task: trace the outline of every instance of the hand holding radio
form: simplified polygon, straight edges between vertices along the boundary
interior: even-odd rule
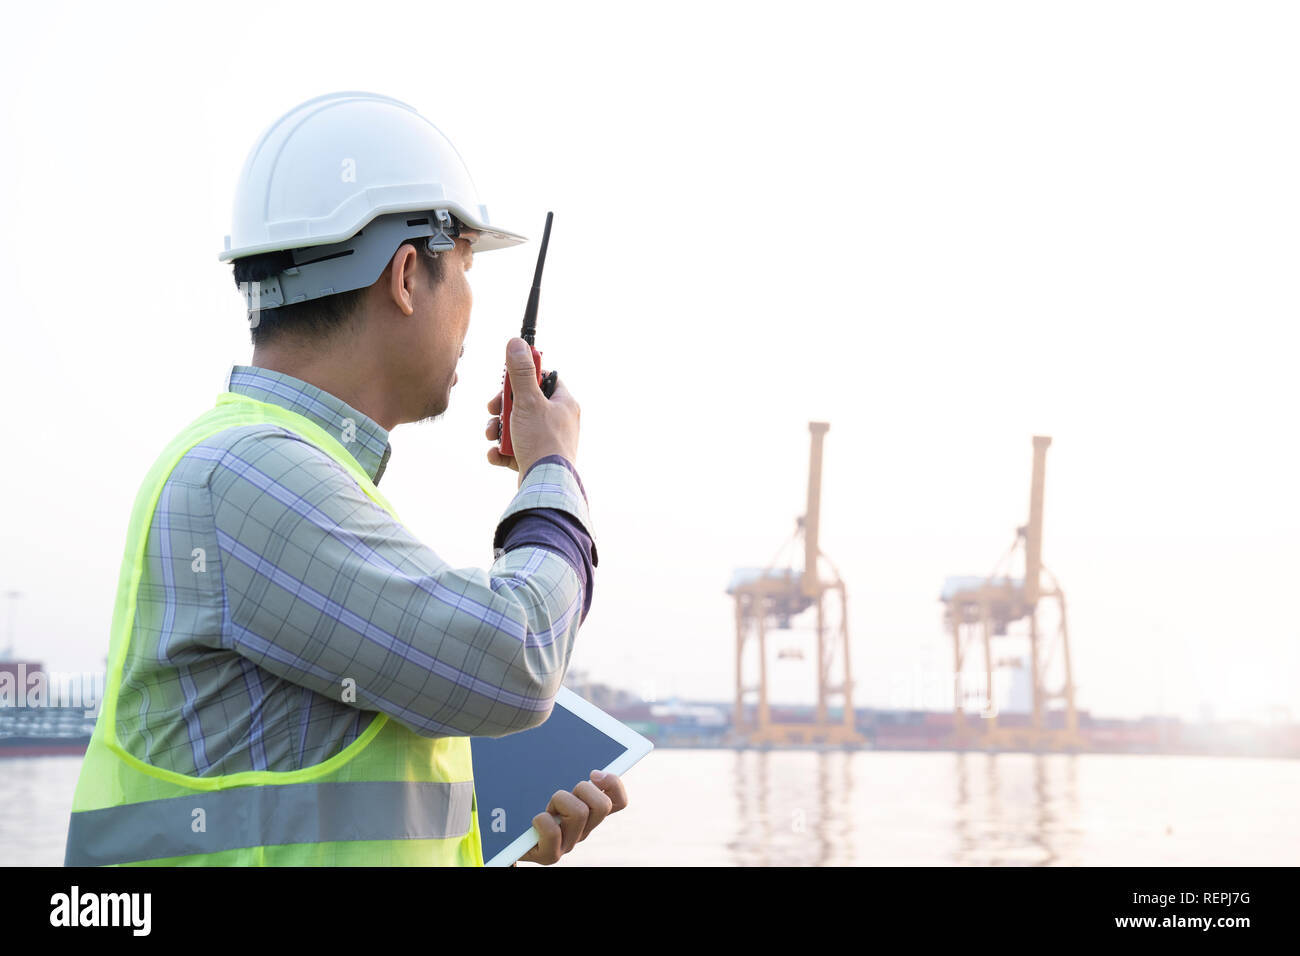
[[[576,465],[580,425],[580,405],[562,382],[556,378],[553,393],[548,400],[539,382],[542,377],[539,354],[520,338],[516,337],[507,342],[506,371],[513,396],[510,418],[510,434],[513,454],[506,455],[495,445],[488,450],[487,457],[490,464],[511,468],[519,472],[520,480],[534,462],[548,455],[559,454]],[[484,436],[495,443],[501,435],[503,392],[498,392],[487,405],[491,414]]]
[[[485,434],[490,440],[499,441],[499,447],[489,450],[488,459],[491,464],[510,467],[520,472],[520,480],[534,461],[551,454],[560,454],[576,465],[579,408],[572,396],[559,382],[556,371],[544,375],[541,365],[542,355],[534,346],[540,286],[554,213],[548,212],[529,298],[526,307],[520,336],[509,341],[502,391],[488,403],[488,409],[495,417],[489,421]]]

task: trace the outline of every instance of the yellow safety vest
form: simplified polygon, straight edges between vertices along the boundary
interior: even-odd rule
[[[358,739],[327,761],[291,772],[253,771],[206,777],[192,776],[152,767],[126,751],[117,740],[115,716],[152,518],[165,481],[184,454],[202,440],[227,428],[268,423],[284,428],[320,448],[349,472],[368,497],[397,517],[392,507],[337,439],[304,416],[229,391],[167,446],[144,480],[133,507],[116,598],[104,698],[74,794],[65,865],[483,865],[469,738],[425,739],[378,712]]]

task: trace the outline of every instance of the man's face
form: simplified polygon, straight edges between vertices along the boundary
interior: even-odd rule
[[[425,332],[420,338],[419,346],[424,354],[419,357],[419,364],[427,368],[425,402],[420,420],[435,418],[445,412],[449,404],[451,390],[458,378],[457,369],[469,323],[472,305],[472,293],[467,274],[473,263],[473,252],[469,241],[462,236],[456,239],[456,248],[440,253],[443,264],[441,281],[432,291],[418,297],[416,307],[418,323]]]

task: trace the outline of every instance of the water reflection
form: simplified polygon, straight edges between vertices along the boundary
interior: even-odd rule
[[[1057,862],[1057,854],[1053,847],[1052,835],[1057,828],[1051,799],[1048,792],[1044,755],[1038,754],[1033,756],[1034,766],[1034,789],[1037,825],[1030,837],[1033,845],[1041,850],[1043,857],[1040,865],[1051,865]]]
[[[891,866],[973,865],[977,866],[1288,865],[1296,861],[1296,806],[1300,805],[1300,761],[1108,755],[875,751],[841,752],[730,750],[676,752],[663,750],[639,780],[644,806],[658,808],[639,817],[641,829],[616,830],[585,853],[588,865],[635,862],[762,866],[886,865]],[[621,845],[612,837],[627,833]]]
[[[961,865],[1070,865],[1079,863],[1080,821],[1077,756],[1065,755],[958,753],[899,754],[742,750],[728,753],[732,771],[735,826],[724,840],[729,862],[739,865],[814,866],[848,864],[906,864],[914,861],[914,845],[933,845],[945,830],[941,820],[950,819],[951,848],[945,859]],[[944,777],[951,781],[948,800],[942,799]]]
[[[1072,865],[1077,863],[1079,803],[1077,755],[956,753],[952,755],[955,784],[954,861],[960,864],[991,865]],[[978,777],[983,785],[972,783]]]
[[[741,750],[733,752],[733,770],[736,828],[726,845],[732,864],[741,865],[818,866],[855,860],[853,754],[843,752]]]

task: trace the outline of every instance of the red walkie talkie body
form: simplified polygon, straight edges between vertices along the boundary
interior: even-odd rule
[[[553,214],[548,212],[534,278],[522,325],[521,337],[529,344],[538,385],[542,387],[542,374],[541,367],[542,353],[534,347],[536,320],[541,278],[548,245]],[[513,447],[510,432],[510,416],[513,403],[513,392],[508,368],[503,372],[503,400],[501,416],[500,453],[504,456],[513,456]],[[546,377],[549,389],[543,389],[548,399],[554,389],[555,372]]]
[[[513,446],[510,433],[510,415],[513,404],[513,392],[508,371],[504,372],[503,383],[503,407],[501,421],[500,451],[502,455],[513,456]],[[539,387],[542,379],[541,366],[542,353],[534,347],[530,346]]]

